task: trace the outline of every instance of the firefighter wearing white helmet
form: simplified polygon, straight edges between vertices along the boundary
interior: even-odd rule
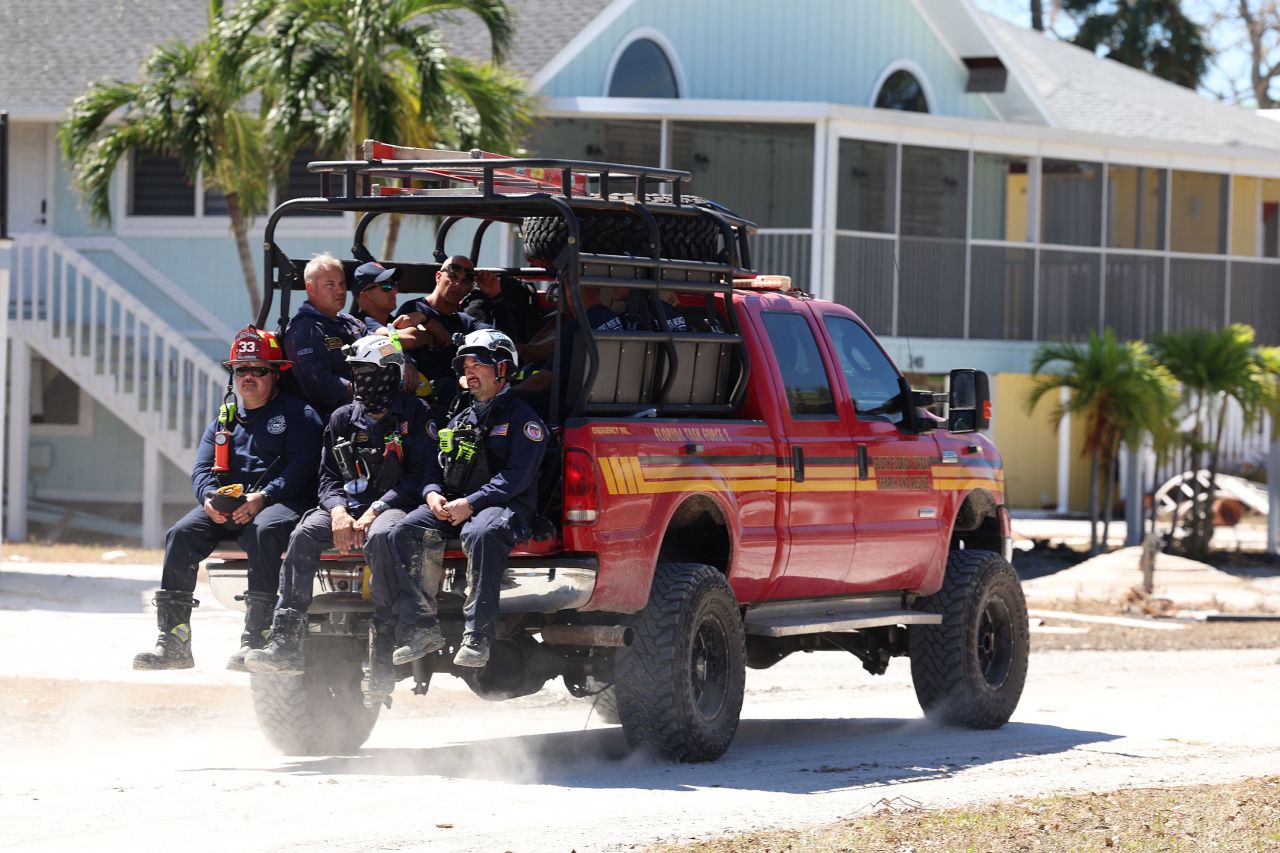
[[[515,344],[506,334],[489,328],[469,332],[460,345],[452,366],[463,382],[464,391],[455,402],[446,426],[438,431],[438,452],[429,460],[421,494],[424,504],[407,515],[392,535],[400,560],[422,559],[426,576],[441,576],[445,539],[460,537],[468,562],[468,594],[464,608],[465,628],[453,663],[467,667],[485,667],[496,638],[499,591],[514,544],[528,538],[537,512],[537,479],[546,446],[547,428],[526,402],[510,392],[509,380],[518,364]],[[402,646],[394,653],[397,665],[421,657],[417,648]]]
[[[300,645],[321,553],[331,546],[344,553],[363,553],[376,578],[372,588],[375,610],[371,625],[368,700],[376,704],[392,691],[395,679],[390,655],[398,643],[429,651],[443,646],[434,597],[440,578],[421,580],[419,563],[399,558],[393,547],[392,533],[405,514],[420,504],[420,490],[428,462],[434,458],[426,404],[402,389],[403,354],[390,337],[371,334],[344,347],[355,399],[333,412],[326,430],[320,470],[319,507],[304,517],[292,535],[281,569],[280,596],[267,647],[246,656],[246,665],[251,671],[296,674],[304,671]]]

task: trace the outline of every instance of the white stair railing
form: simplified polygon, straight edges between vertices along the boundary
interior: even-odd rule
[[[227,375],[222,366],[196,347],[135,296],[56,236],[41,234],[15,237],[11,253],[10,333],[29,346],[146,439],[154,442],[160,453],[184,471],[189,469],[204,428],[214,417],[226,387]]]

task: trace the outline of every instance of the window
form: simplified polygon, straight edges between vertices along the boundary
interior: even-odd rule
[[[911,236],[962,239],[966,236],[966,211],[968,184],[968,157],[966,151],[905,146],[902,153],[901,220],[901,234]]]
[[[291,159],[285,179],[284,190],[278,201],[296,198],[316,197],[322,194],[321,175],[309,172],[307,166],[310,161],[323,159],[314,148],[303,148],[296,152]],[[342,216],[341,211],[300,210],[290,215],[299,216]],[[341,192],[342,178],[335,175],[333,193]]]
[[[1102,166],[1097,163],[1045,159],[1042,168],[1042,197],[1041,202],[1042,242],[1052,244],[1091,246],[1099,246],[1101,241]]]
[[[1024,242],[1031,238],[1028,232],[1028,160],[1023,157],[976,152],[973,159],[972,235],[975,239]]]
[[[1173,171],[1172,178],[1171,227],[1170,249],[1177,252],[1224,254],[1226,250],[1226,238],[1228,181],[1225,175],[1198,172]]]
[[[814,161],[814,129],[812,124],[784,124],[705,122],[676,122],[671,125],[672,167],[692,172],[690,192],[713,199],[765,228],[810,227],[812,220],[812,193]]]
[[[764,312],[762,317],[783,381],[790,411],[795,416],[830,416],[836,414],[833,395],[816,340],[804,315],[784,312]]]
[[[837,178],[837,228],[841,230],[892,233],[895,200],[897,160],[895,146],[891,144],[842,139],[839,144],[839,162]]]
[[[925,91],[919,80],[910,72],[904,69],[900,69],[891,73],[881,86],[873,105],[878,108],[926,113],[930,111]]]
[[[1100,331],[1101,271],[1099,254],[1091,253],[1042,250],[1040,254],[1040,299],[1038,311],[1038,340],[1081,340],[1087,338],[1090,331]]]
[[[661,123],[656,121],[640,121],[555,118],[537,122],[525,144],[530,156],[622,163],[657,167],[661,165]],[[610,182],[612,192],[633,192],[634,179],[618,179]]]
[[[1260,213],[1262,236],[1261,234],[1262,257],[1280,258],[1280,179],[1262,179],[1261,184],[1261,208]]]
[[[677,79],[671,62],[665,50],[650,38],[638,38],[630,43],[618,58],[610,76],[607,91],[607,97],[658,98],[679,98],[680,94]]]
[[[861,418],[869,420],[881,420],[896,423],[901,420],[903,407],[898,373],[887,357],[863,327],[846,317],[824,316],[824,323],[830,335],[841,365],[847,389]]]
[[[980,339],[1029,340],[1033,338],[1034,285],[1034,252],[1029,248],[976,245],[971,248],[969,316],[969,338]]]
[[[1166,171],[1162,169],[1121,165],[1110,165],[1107,172],[1108,232],[1107,245],[1114,248],[1160,250],[1164,248],[1166,183]]]
[[[127,212],[132,216],[195,216],[195,188],[176,158],[153,153],[135,150],[132,155],[130,172],[131,180]]]

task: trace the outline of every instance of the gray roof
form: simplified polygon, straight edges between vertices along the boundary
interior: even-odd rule
[[[59,114],[92,82],[105,79],[136,80],[141,64],[153,46],[169,41],[198,39],[207,29],[208,0],[103,0],[88,5],[84,0],[0,0],[0,33],[4,33],[4,47],[0,51],[0,107],[15,114]],[[612,0],[509,0],[517,20],[516,38],[507,65],[517,73],[530,78],[607,6]],[[473,59],[489,58],[489,43],[482,26],[467,24],[463,13],[457,21],[442,23],[451,51]]]
[[[987,15],[985,20],[1009,62],[1016,63],[1056,125],[1065,129],[1110,136],[1181,143],[1280,150],[1280,126],[1245,109],[1218,102],[1134,68],[1098,56],[1086,50]]]

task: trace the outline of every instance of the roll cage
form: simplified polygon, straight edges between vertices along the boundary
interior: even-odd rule
[[[451,230],[462,220],[479,220],[469,251],[474,263],[492,223],[522,226],[529,217],[556,217],[564,223],[565,242],[547,266],[486,267],[499,275],[561,288],[579,317],[587,316],[580,287],[624,287],[640,293],[652,308],[653,328],[603,332],[581,324],[585,348],[570,366],[566,400],[552,392],[550,418],[554,423],[578,416],[728,416],[739,407],[747,388],[748,360],[732,296],[734,280],[752,276],[749,241],[757,226],[713,204],[691,200],[681,192],[689,172],[612,163],[545,158],[506,158],[488,154],[405,148],[366,141],[363,160],[310,162],[307,170],[320,176],[321,196],[288,200],[272,211],[265,230],[265,294],[256,325],[265,328],[278,295],[278,326],[282,332],[290,317],[292,291],[303,290],[304,259],[291,258],[277,243],[276,228],[283,217],[302,211],[338,211],[359,213],[348,267],[376,259],[364,242],[370,224],[385,213],[440,217],[432,263],[387,263],[401,269],[400,292],[427,293],[433,288],[435,273],[446,259],[445,242]],[[659,217],[699,217],[713,223],[720,247],[713,259],[664,258]],[[643,225],[649,253],[609,253],[582,246],[584,217],[633,217]],[[701,330],[673,333],[657,300],[673,292],[684,306],[700,305],[707,321]],[[555,341],[561,340],[566,299],[555,300]],[[634,188],[629,195],[609,194],[621,178]],[[665,196],[653,192],[664,185],[670,189]]]

